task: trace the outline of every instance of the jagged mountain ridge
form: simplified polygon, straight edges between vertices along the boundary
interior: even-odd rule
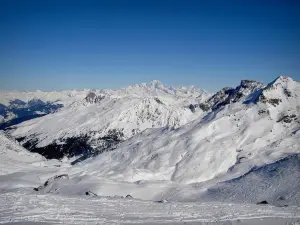
[[[111,178],[134,182],[141,180],[169,180],[184,183],[204,182],[211,180],[222,181],[243,175],[255,166],[261,166],[275,161],[290,154],[299,153],[300,149],[300,122],[299,118],[300,112],[300,84],[288,77],[280,77],[266,87],[256,90],[243,97],[239,101],[230,103],[212,111],[200,120],[196,120],[171,131],[165,128],[147,130],[120,144],[115,151],[103,153],[85,166],[91,169],[102,168],[96,173],[100,176],[107,176]],[[271,99],[278,99],[279,103],[274,105],[272,101],[248,101],[253,97],[257,98],[258,93],[266,95]]]
[[[25,91],[0,91],[0,115],[3,116],[6,122],[14,119],[22,121],[22,116],[24,121],[35,117],[35,115],[48,114],[60,108],[68,106],[81,101],[88,95],[92,93],[98,98],[102,98],[104,96],[113,98],[134,97],[142,97],[155,96],[168,99],[168,101],[175,99],[192,97],[193,98],[198,97],[198,100],[206,99],[210,94],[194,87],[187,87],[175,88],[171,86],[166,86],[157,80],[151,81],[153,82],[131,86],[117,90],[107,89],[101,89],[95,90],[91,89],[64,91],[37,91],[33,92]],[[9,126],[15,124],[14,120],[6,125]]]
[[[110,147],[114,144],[127,139],[140,132],[148,128],[161,127],[167,126],[172,127],[178,127],[198,117],[203,113],[202,111],[192,112],[187,106],[192,102],[200,102],[210,95],[194,87],[188,88],[181,88],[177,89],[165,86],[158,81],[154,81],[149,84],[144,84],[132,86],[125,89],[117,90],[99,90],[89,91],[83,99],[77,100],[55,113],[33,120],[25,122],[17,126],[11,128],[15,130],[10,133],[22,141],[23,145],[33,151],[42,152],[49,158],[55,157],[60,158],[64,156],[64,149],[69,149],[67,154],[70,158],[75,155],[69,150],[75,148],[76,155],[94,152],[95,148],[99,150]],[[51,153],[60,152],[56,156]],[[76,144],[71,144],[71,142],[76,142]]]
[[[117,98],[118,97],[134,96],[138,97],[157,96],[168,95],[172,96],[185,97],[200,97],[207,98],[210,94],[200,89],[193,86],[189,87],[181,87],[179,88],[165,85],[157,80],[153,80],[152,82],[139,84],[119,89],[88,89],[78,90],[56,91],[39,91],[41,90],[33,91],[8,91],[0,90],[0,103],[6,106],[10,105],[10,102],[16,99],[25,102],[27,102],[33,99],[38,99],[44,102],[55,102],[67,106],[71,104],[75,101],[84,99],[89,92],[94,92],[98,95],[102,95],[109,96]]]
[[[199,107],[200,108],[205,111],[214,110],[218,109],[220,107],[228,104],[237,102],[241,99],[250,94],[262,89],[265,86],[260,82],[259,82],[251,80],[242,80],[239,86],[238,85],[235,89],[230,87],[226,87],[222,89],[213,95],[201,104],[194,105],[195,108]]]

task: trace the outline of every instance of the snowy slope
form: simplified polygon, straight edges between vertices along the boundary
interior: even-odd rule
[[[129,198],[86,195],[83,193],[92,189],[94,185],[102,185],[112,193],[117,193],[121,191],[129,193],[135,189],[129,187],[135,184],[121,183],[110,180],[105,181],[93,176],[79,177],[81,166],[68,167],[64,164],[54,160],[46,161],[39,155],[28,152],[14,141],[0,133],[1,170],[0,179],[0,224],[7,224],[105,224],[220,224],[271,224],[275,225],[288,224],[297,224],[300,220],[300,216],[298,207],[289,206],[284,208],[246,204],[214,202],[197,202],[191,203],[170,201],[156,202]],[[155,190],[155,183],[139,183],[139,189],[144,189],[144,193],[162,191],[158,182]],[[46,192],[34,191],[33,188],[43,183],[49,187]],[[70,173],[70,178],[65,174]],[[82,192],[75,193],[81,189]],[[111,185],[115,182],[115,187]],[[170,188],[172,185],[167,184]]]
[[[150,83],[144,83],[117,90],[105,89],[92,90],[91,89],[64,91],[51,91],[47,92],[43,91],[36,91],[32,92],[24,91],[0,91],[0,116],[4,116],[5,123],[0,125],[0,129],[4,129],[13,125],[18,124],[24,121],[43,116],[50,113],[53,113],[59,110],[60,108],[78,104],[89,95],[95,95],[97,99],[91,99],[95,103],[105,96],[105,97],[116,98],[137,98],[158,97],[162,100],[176,104],[187,104],[201,102],[211,95],[193,86],[191,87],[186,87],[176,88],[169,86],[165,86],[160,81],[155,80]]]
[[[293,155],[280,160],[274,163],[262,166],[258,168],[254,168],[244,175],[238,178],[228,181],[220,183],[208,189],[208,191],[201,199],[215,200],[233,202],[248,202],[255,203],[263,201],[266,201],[270,204],[279,206],[292,205],[300,205],[300,154]]]
[[[34,153],[32,153],[22,147],[19,143],[14,140],[7,138],[3,132],[0,132],[0,175],[5,174],[9,172],[14,172],[27,166],[27,167],[36,163],[36,162],[40,162],[45,160],[41,155]]]
[[[261,166],[275,161],[291,154],[300,152],[300,123],[299,119],[300,111],[300,84],[288,77],[280,77],[265,88],[254,92],[237,102],[226,105],[210,113],[200,121],[196,120],[175,130],[164,128],[147,130],[120,144],[116,150],[104,153],[83,165],[87,171],[93,171],[93,174],[131,182],[142,180],[169,180],[185,184],[189,183],[202,182],[214,179],[226,180],[243,175],[255,166]],[[263,94],[268,99],[280,99],[278,104],[274,105],[271,101],[258,101]],[[286,88],[291,94],[284,94]]]
[[[299,209],[295,207],[282,208],[267,206],[213,202],[214,203],[182,203],[178,202],[160,203],[130,199],[111,198],[86,196],[78,197],[74,197],[49,194],[42,195],[30,194],[29,193],[10,193],[0,194],[0,221],[5,224],[99,224],[146,224],[150,225],[157,224],[164,224],[217,225],[298,225],[300,221]]]
[[[56,160],[47,160],[39,154],[30,152],[22,147],[19,143],[12,139],[7,137],[3,132],[0,132],[0,192],[14,191],[14,192],[21,188],[32,190],[33,187],[38,186],[42,182],[43,182],[64,168],[70,167]]]

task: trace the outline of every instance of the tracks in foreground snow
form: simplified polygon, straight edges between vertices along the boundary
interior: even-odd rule
[[[264,206],[222,203],[180,203],[176,202],[166,203],[156,203],[148,201],[143,201],[130,199],[95,197],[70,197],[50,194],[44,195],[39,195],[20,193],[4,193],[0,195],[0,223],[17,223],[23,221],[56,224],[62,223],[67,224],[132,224],[136,223],[151,224],[252,224],[283,224],[296,225],[300,224],[300,211],[299,207],[294,207],[280,208],[269,206]]]

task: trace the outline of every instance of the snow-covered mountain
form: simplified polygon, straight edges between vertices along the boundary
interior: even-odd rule
[[[52,113],[56,111],[65,106],[69,105],[78,99],[82,99],[88,92],[88,90],[81,91],[73,91],[49,92],[37,91],[33,92],[7,91],[0,91],[0,116],[4,117],[4,122],[0,126],[0,130],[10,126],[20,123],[24,121],[43,116],[47,114]]]
[[[157,96],[162,97],[174,96],[181,97],[198,97],[204,100],[211,94],[205,92],[200,89],[193,86],[189,87],[183,87],[177,88],[163,84],[157,80],[153,80],[152,82],[139,84],[120,89],[115,90],[111,89],[85,89],[81,90],[59,91],[4,91],[0,91],[0,103],[6,106],[10,105],[10,102],[16,99],[27,102],[33,99],[38,99],[44,102],[55,102],[67,106],[71,104],[75,101],[84,99],[89,92],[94,92],[98,95],[102,94],[106,96],[111,96],[117,98],[132,96],[139,97]]]
[[[70,156],[97,151],[102,151],[114,145],[119,142],[127,139],[148,128],[154,128],[166,126],[176,128],[202,115],[203,110],[191,110],[189,106],[196,103],[200,103],[209,97],[210,95],[194,87],[186,88],[178,88],[168,87],[157,81],[150,82],[152,83],[132,86],[119,90],[99,90],[89,91],[85,97],[72,103],[55,113],[36,119],[27,121],[12,128],[11,135],[21,140],[24,145],[32,151],[43,153],[43,155],[49,158],[60,158],[66,155]]]
[[[134,91],[89,91],[84,97],[57,111],[43,117],[24,122],[7,131],[15,137],[24,138],[23,145],[34,151],[43,150],[48,158],[60,158],[66,155],[71,156],[99,148],[91,158],[82,157],[71,163],[74,159],[47,160],[38,154],[27,151],[5,133],[0,134],[0,219],[8,223],[12,217],[17,221],[31,220],[31,216],[37,221],[60,222],[65,221],[57,213],[57,204],[64,204],[66,211],[63,218],[72,219],[75,214],[84,221],[96,222],[100,214],[107,221],[117,222],[124,221],[131,223],[156,215],[155,220],[149,218],[149,223],[156,223],[158,218],[164,223],[167,217],[170,223],[178,222],[178,216],[185,212],[179,221],[216,222],[222,224],[233,221],[243,224],[280,224],[299,221],[300,189],[299,179],[300,175],[300,84],[289,77],[280,77],[266,86],[254,81],[242,81],[237,88],[225,88],[212,96],[202,97],[200,92],[169,92],[155,86],[157,82],[147,85],[146,91],[139,95],[136,91],[145,85],[135,86]],[[13,206],[15,201],[19,204],[18,212]],[[100,207],[102,203],[110,207]],[[38,207],[40,211],[32,210]],[[135,212],[139,212],[137,219]],[[271,204],[278,207],[267,206]]]
[[[192,185],[197,184],[198,196],[207,188],[211,188],[218,183],[238,178],[258,168],[262,168],[277,161],[300,153],[300,84],[288,77],[280,77],[264,88],[256,89],[243,96],[237,101],[225,104],[209,113],[201,119],[197,119],[187,124],[174,129],[160,128],[146,130],[119,144],[114,151],[106,152],[92,159],[87,160],[78,165],[82,170],[84,174],[93,174],[94,176],[133,183],[154,182],[159,180],[179,183],[183,185]],[[194,191],[182,194],[179,187],[175,193],[179,195],[171,196],[175,192],[166,191],[165,198],[187,200]],[[250,175],[244,180],[252,185],[256,182]],[[277,189],[273,188],[268,194],[274,199]],[[251,199],[244,195],[240,200],[253,202],[253,195]],[[297,191],[290,199],[300,195]],[[294,183],[294,188],[298,187],[299,183]],[[279,185],[283,185],[285,178]],[[288,194],[285,189],[284,195]],[[292,162],[289,166],[296,164]]]
[[[4,117],[4,123],[0,127],[2,129],[34,118],[43,116],[47,114],[52,113],[63,107],[67,107],[75,102],[80,102],[90,94],[97,96],[96,99],[90,99],[90,101],[97,101],[104,96],[114,98],[135,97],[142,98],[142,97],[146,98],[150,96],[154,97],[155,96],[165,100],[166,101],[175,101],[179,102],[180,99],[189,103],[189,98],[193,99],[197,97],[197,101],[204,101],[209,95],[209,94],[201,90],[194,87],[186,87],[176,88],[163,85],[160,81],[154,80],[153,82],[140,84],[117,90],[105,89],[94,90],[90,89],[65,91],[48,91],[50,92],[40,91],[31,92],[25,91],[22,92],[18,91],[0,91],[0,116]]]
[[[265,87],[258,83],[243,81],[225,97],[219,98],[209,112],[184,125],[173,128],[166,127],[147,129],[120,143],[116,143],[112,150],[83,161],[78,160],[76,164],[66,171],[69,175],[67,179],[52,179],[47,187],[41,187],[40,192],[45,193],[49,192],[69,194],[76,194],[84,193],[89,190],[98,195],[125,195],[130,193],[138,198],[158,200],[163,199],[174,201],[209,201],[214,200],[246,202],[255,203],[266,200],[272,204],[284,205],[288,204],[299,205],[299,182],[292,180],[300,175],[298,166],[300,150],[300,84],[288,77],[280,77]],[[111,106],[111,100],[104,97],[97,103],[85,103],[80,107],[94,106],[107,101]],[[24,128],[20,126],[13,132],[30,127],[26,121]],[[133,105],[134,98],[130,98],[129,105]],[[245,88],[245,83],[251,84],[249,88]],[[153,99],[153,104],[162,105]],[[139,112],[138,108],[134,108],[133,112]],[[125,98],[118,98],[122,101],[122,106]],[[31,126],[36,126],[33,120]],[[52,115],[59,115],[59,112]]]

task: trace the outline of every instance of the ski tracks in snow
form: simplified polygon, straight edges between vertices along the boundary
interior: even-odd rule
[[[9,192],[0,194],[0,223],[12,223],[21,224],[20,222],[42,223],[49,224],[134,224],[142,223],[145,224],[281,224],[296,225],[300,224],[300,211],[299,207],[291,207],[281,208],[269,206],[262,206],[247,204],[234,204],[213,202],[211,203],[188,203],[178,202],[158,203],[150,201],[145,201],[133,199],[128,199],[108,197],[64,196],[51,194],[39,195],[24,193],[13,193]]]

